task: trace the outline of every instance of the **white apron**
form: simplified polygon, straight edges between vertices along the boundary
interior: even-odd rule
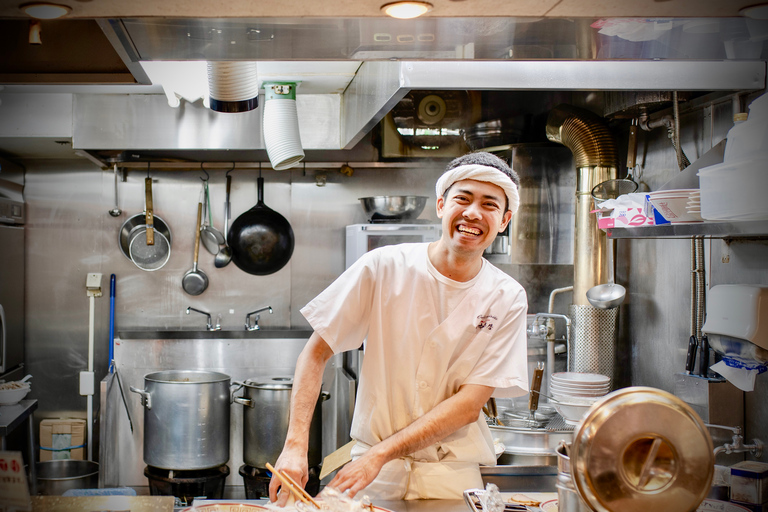
[[[393,460],[384,465],[376,479],[359,493],[357,497],[367,496],[373,500],[462,499],[464,490],[472,488],[484,488],[478,464],[470,462],[416,462],[410,456]],[[352,459],[356,459],[370,448],[359,442],[352,449]]]

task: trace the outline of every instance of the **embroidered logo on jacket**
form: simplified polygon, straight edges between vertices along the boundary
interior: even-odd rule
[[[478,323],[476,328],[480,330],[485,330],[492,331],[493,327],[493,321],[497,321],[497,317],[490,315],[478,315],[477,317]]]

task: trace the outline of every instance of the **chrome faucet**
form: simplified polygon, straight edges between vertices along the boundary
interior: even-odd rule
[[[752,444],[744,444],[743,440],[743,432],[740,426],[733,427],[721,425],[705,424],[708,428],[717,428],[731,431],[733,434],[732,439],[732,443],[726,443],[714,449],[714,455],[716,456],[721,453],[727,454],[748,452],[758,458],[762,457],[764,443],[759,439],[753,439]]]
[[[207,319],[206,329],[210,331],[216,331],[221,330],[221,326],[219,321],[215,326],[212,323],[212,319],[210,313],[203,311],[190,307],[186,308],[186,314],[189,315],[191,310],[204,315],[208,318]]]
[[[266,307],[262,308],[247,314],[245,320],[245,326],[246,330],[250,331],[259,330],[260,328],[258,324],[258,321],[260,317],[259,313],[265,311],[269,311],[270,315],[274,312],[270,305]],[[255,315],[254,322],[253,326],[250,325],[250,319],[251,315]]]

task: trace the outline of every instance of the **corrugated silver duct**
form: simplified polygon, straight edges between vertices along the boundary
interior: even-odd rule
[[[596,217],[589,212],[592,208],[591,191],[597,184],[607,180],[616,178],[618,157],[615,141],[603,119],[589,111],[568,105],[559,105],[550,112],[546,128],[546,134],[549,140],[565,145],[573,152],[577,173],[576,208],[575,216],[576,227],[574,241],[574,305],[589,305],[585,295],[589,288],[607,281],[607,271],[605,259],[605,235],[597,227]]]
[[[599,373],[614,378],[617,309],[602,310],[590,306],[585,293],[592,287],[607,281],[606,242],[605,234],[598,229],[595,215],[590,213],[593,205],[591,191],[598,184],[610,179],[615,179],[617,174],[618,156],[615,141],[603,119],[589,111],[567,105],[560,105],[550,112],[545,132],[549,140],[563,144],[573,152],[577,173],[574,249],[574,276],[573,303],[569,310],[572,326],[571,346],[569,346],[568,371]]]

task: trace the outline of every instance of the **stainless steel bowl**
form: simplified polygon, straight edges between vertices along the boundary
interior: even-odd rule
[[[402,196],[377,196],[358,198],[370,221],[383,220],[410,220],[415,219],[421,214],[426,204],[427,196],[404,195]]]

